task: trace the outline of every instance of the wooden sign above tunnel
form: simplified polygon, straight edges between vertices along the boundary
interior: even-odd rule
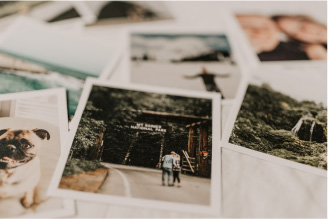
[[[168,132],[170,127],[168,126],[160,125],[156,124],[142,123],[130,123],[129,125],[130,129],[133,129],[137,131],[145,131],[156,132],[160,132],[164,133]]]

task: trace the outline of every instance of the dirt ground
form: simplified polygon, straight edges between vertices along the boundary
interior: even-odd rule
[[[62,177],[59,187],[60,188],[64,189],[68,189],[87,192],[91,192],[96,193],[99,189],[105,180],[108,174],[108,169],[98,169],[94,171],[90,171],[83,173],[75,174],[71,176]]]

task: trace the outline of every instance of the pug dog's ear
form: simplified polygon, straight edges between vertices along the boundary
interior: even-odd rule
[[[38,128],[31,130],[39,137],[43,140],[46,138],[48,140],[50,139],[50,135],[48,131],[43,129],[36,129]]]
[[[9,128],[5,129],[0,130],[0,136],[7,132],[9,129]]]

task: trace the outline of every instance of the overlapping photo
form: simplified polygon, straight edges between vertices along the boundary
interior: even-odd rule
[[[115,62],[117,57],[116,49],[111,47],[91,42],[82,38],[76,38],[55,31],[40,22],[22,16],[3,36],[0,40],[0,93],[9,93],[36,90],[51,88],[63,87],[67,89],[69,118],[73,118],[81,93],[84,82],[87,76],[96,77],[108,77]]]
[[[55,22],[68,20],[81,17],[83,14],[76,10],[73,3],[68,1],[55,2],[39,1],[2,1],[0,4],[1,8],[0,9],[0,16],[1,22],[7,22],[14,19],[20,15],[24,15],[28,16],[44,21],[51,23]]]
[[[303,170],[324,175],[327,169],[327,111],[326,80],[327,76],[324,73],[308,69],[307,71],[294,70],[276,71],[273,72],[269,70],[258,72],[253,75],[242,102],[241,107],[236,108],[237,117],[235,121],[230,120],[232,131],[225,136],[225,141],[229,142],[228,147],[239,151]]]
[[[191,90],[196,91],[215,92],[220,93],[223,99],[235,99],[241,79],[241,73],[238,67],[236,58],[227,34],[223,32],[210,32],[202,31],[194,32],[186,31],[187,32],[167,30],[155,31],[147,30],[149,31],[130,31],[129,36],[130,55],[129,53],[130,64],[129,81],[134,83]]]
[[[155,21],[173,19],[172,15],[164,2],[150,1],[88,1],[84,2],[78,2],[74,3],[76,9],[82,12],[84,16],[85,21],[88,26],[103,25],[131,24],[135,23]]]
[[[220,209],[219,193],[219,176],[220,172],[219,155],[220,94],[205,94],[137,86],[116,86],[112,84],[88,79],[77,114],[80,121],[73,130],[67,145],[70,150],[65,153],[53,179],[50,194],[57,196],[88,200],[95,200],[110,203],[139,206],[146,206],[150,204],[155,208],[173,209],[178,211],[205,210],[212,214]]]
[[[244,32],[260,61],[284,61],[307,60],[327,60],[327,25],[321,21],[319,21],[306,14],[282,14],[278,13],[268,14],[245,13],[241,12],[235,14],[235,18]]]
[[[66,139],[68,130],[66,104],[66,97],[64,89],[51,89],[53,90],[38,91],[1,95],[0,100],[0,217],[47,217],[69,216],[74,213],[73,202],[58,198],[50,198],[46,193],[62,150],[62,144]]]

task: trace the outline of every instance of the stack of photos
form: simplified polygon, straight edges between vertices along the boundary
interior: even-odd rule
[[[159,31],[136,31],[129,33],[129,42],[130,52],[129,56],[130,62],[129,81],[134,83],[192,90],[197,91],[219,92],[223,99],[234,99],[236,95],[241,79],[241,74],[227,35],[225,32],[210,32],[210,33],[195,31],[192,32],[188,31],[185,32],[168,30]]]
[[[46,195],[51,179],[63,148],[61,145],[66,139],[68,128],[66,106],[66,97],[64,89],[54,89],[45,91],[36,91],[12,94],[1,95],[0,100],[0,217],[41,217],[68,216],[74,213],[73,202],[71,201],[58,198],[51,198]]]
[[[273,72],[268,70],[265,72],[258,72],[253,75],[242,102],[241,106],[236,106],[233,113],[237,120],[231,117],[230,124],[230,129],[223,138],[224,145],[222,146],[247,154],[265,159],[309,172],[321,175],[326,177],[327,163],[327,97],[326,93],[327,81],[327,76],[320,72],[316,72],[312,70],[306,71],[278,71]]]
[[[182,211],[196,211],[205,210],[209,213],[216,214],[220,208],[220,167],[219,156],[220,125],[220,94],[204,94],[174,90],[160,89],[144,86],[119,86],[94,80],[88,79],[85,86],[76,116],[81,121],[73,127],[66,145],[68,150],[64,153],[52,181],[52,185],[49,194],[60,196],[127,205],[144,206],[151,204],[155,208],[168,209]]]
[[[87,76],[108,78],[112,67],[115,63],[117,58],[117,49],[92,42],[82,38],[78,39],[55,31],[41,23],[33,19],[22,17],[6,32],[0,40],[0,93],[9,93],[36,90],[51,88],[62,87],[66,88],[68,92],[68,109],[69,117],[72,118],[75,112],[83,86],[84,81]]]

